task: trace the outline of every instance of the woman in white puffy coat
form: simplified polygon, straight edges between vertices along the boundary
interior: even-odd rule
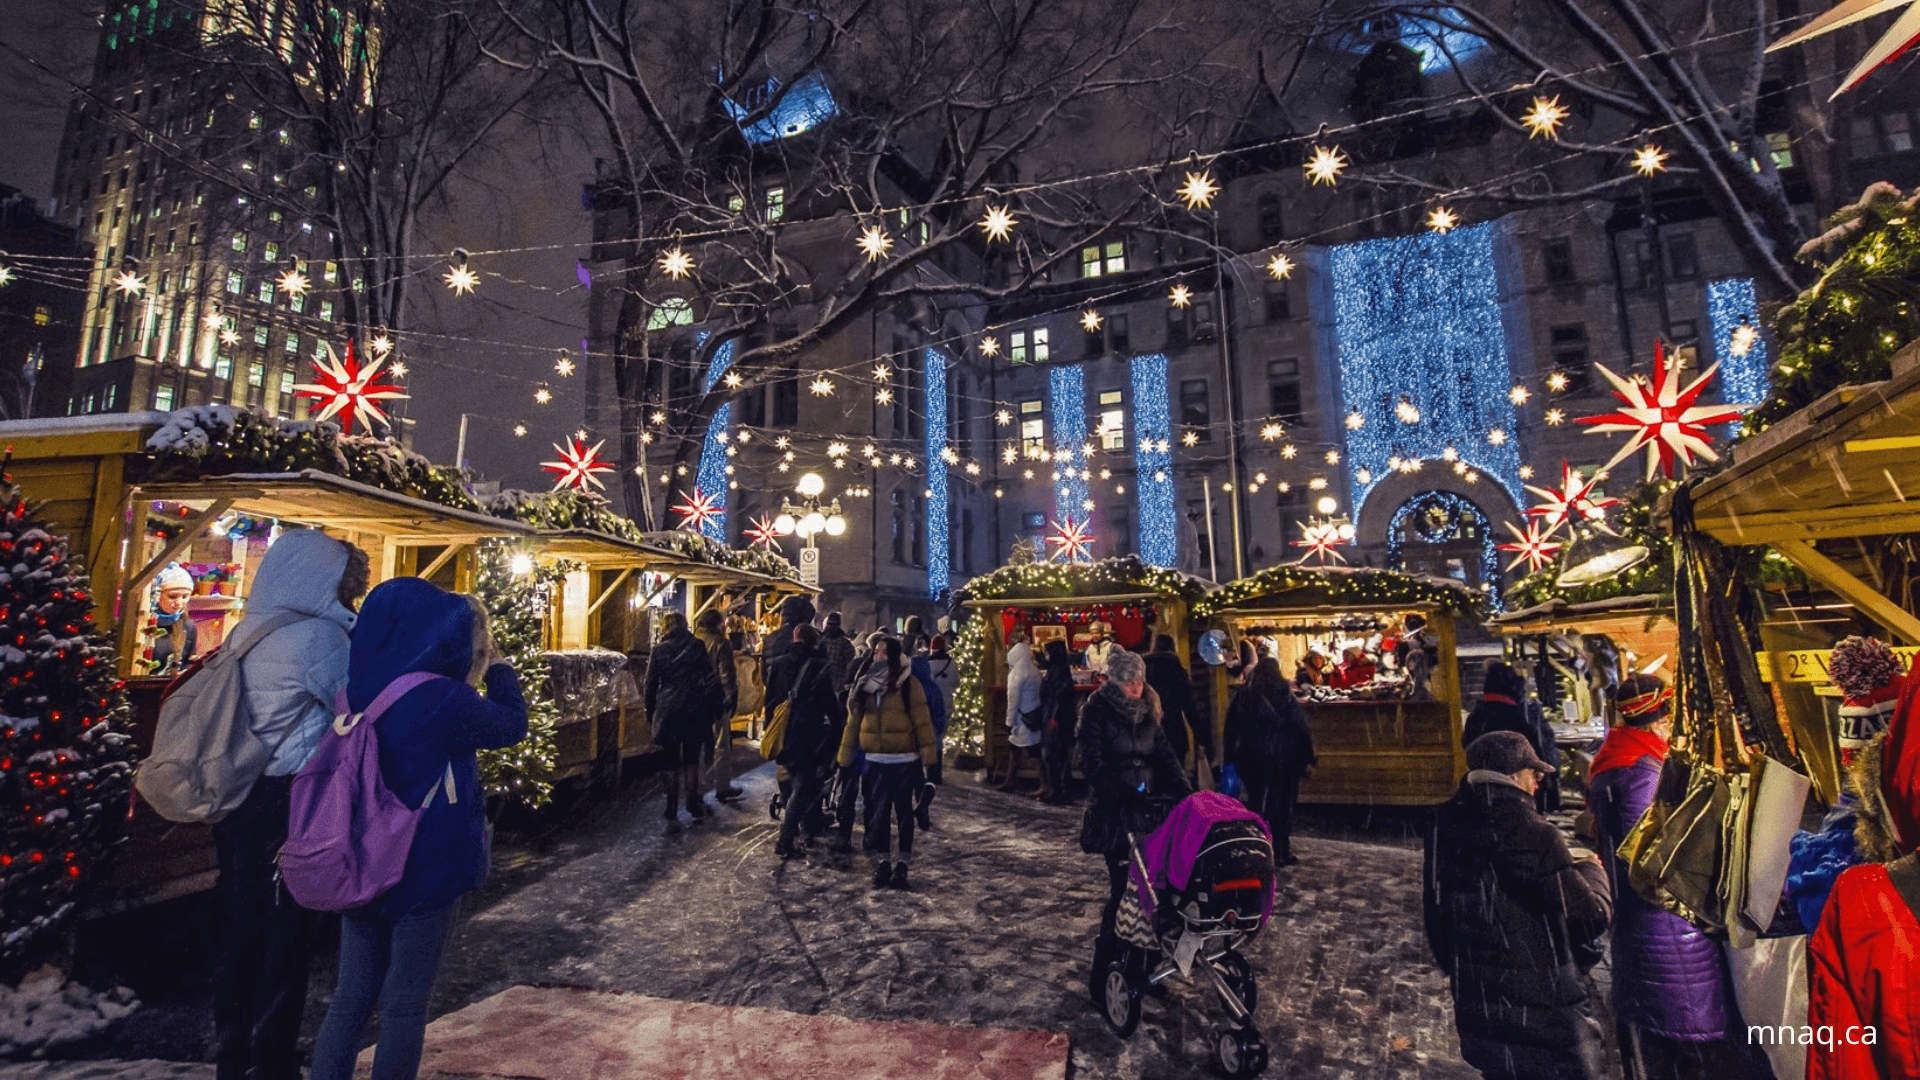
[[[1040,717],[1042,675],[1036,664],[1026,630],[1013,631],[1008,655],[1007,697],[1008,709],[1006,717],[1010,747],[1006,775],[1000,786],[1012,785],[1026,758],[1039,759],[1041,738]]]

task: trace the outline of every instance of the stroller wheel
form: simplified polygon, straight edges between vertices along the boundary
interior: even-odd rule
[[[1103,992],[1101,1005],[1103,1018],[1115,1034],[1123,1038],[1129,1037],[1138,1026],[1142,1010],[1141,991],[1133,985],[1128,973],[1128,967],[1124,959],[1116,959],[1106,962],[1100,985]]]
[[[1220,957],[1217,964],[1228,987],[1250,1014],[1256,1010],[1258,997],[1257,984],[1249,962],[1239,953],[1230,952]]]
[[[1218,1031],[1214,1040],[1215,1059],[1223,1075],[1232,1078],[1252,1078],[1263,1072],[1268,1062],[1268,1048],[1259,1034],[1250,1027],[1227,1026]]]

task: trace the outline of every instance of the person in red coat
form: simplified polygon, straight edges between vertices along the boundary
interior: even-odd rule
[[[1915,714],[1920,695],[1920,663],[1901,682],[1897,707],[1886,733],[1875,738],[1853,764],[1853,781],[1859,797],[1856,839],[1865,863],[1846,869],[1837,880],[1809,946],[1809,1023],[1814,1039],[1808,1050],[1808,1080],[1920,1080],[1920,923],[1915,906],[1920,900],[1920,771],[1920,735]]]

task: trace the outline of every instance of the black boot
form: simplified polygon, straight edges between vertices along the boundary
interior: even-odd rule
[[[892,879],[892,869],[888,862],[883,860],[875,862],[872,884],[872,888],[877,890],[889,887]]]
[[[908,864],[904,862],[898,862],[893,865],[890,878],[888,882],[888,887],[895,890],[904,891],[909,890],[908,873]]]

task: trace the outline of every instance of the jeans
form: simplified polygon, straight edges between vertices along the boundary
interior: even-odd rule
[[[349,915],[343,919],[338,978],[334,997],[316,1041],[310,1080],[351,1080],[362,1027],[377,1003],[382,1019],[372,1072],[373,1080],[413,1080],[419,1069],[431,989],[445,943],[454,921],[455,905],[393,917]]]
[[[1265,768],[1249,766],[1241,773],[1248,808],[1262,817],[1268,823],[1276,859],[1291,855],[1290,840],[1300,784],[1300,775],[1290,769]]]
[[[865,848],[876,861],[888,861],[893,852],[890,826],[897,823],[899,836],[897,862],[906,863],[911,857],[915,826],[914,802],[924,774],[919,762],[896,764],[877,764],[869,761],[867,767],[868,787],[866,811]]]
[[[261,777],[241,805],[212,827],[218,866],[215,894],[221,939],[214,1003],[218,1039],[217,1080],[298,1080],[300,1073],[297,1039],[305,1007],[312,956],[320,915],[298,905],[277,881],[275,857],[287,834],[292,777]]]
[[[811,835],[816,824],[812,821],[833,774],[831,769],[810,765],[800,767],[792,774],[790,795],[783,811],[778,843],[782,849],[792,849],[804,824]]]

